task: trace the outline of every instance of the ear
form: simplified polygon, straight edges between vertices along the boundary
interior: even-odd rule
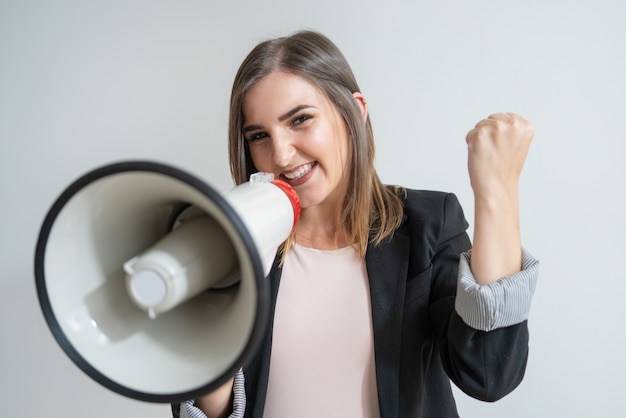
[[[367,102],[364,96],[359,92],[355,92],[354,91],[353,96],[355,98],[356,102],[359,107],[361,111],[362,117],[364,122],[367,120],[368,114]]]

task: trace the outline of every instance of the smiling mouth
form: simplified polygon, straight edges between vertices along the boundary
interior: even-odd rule
[[[288,172],[282,173],[281,176],[282,176],[289,180],[297,180],[301,178],[311,171],[313,167],[318,163],[314,162],[311,162],[298,167],[298,169]]]

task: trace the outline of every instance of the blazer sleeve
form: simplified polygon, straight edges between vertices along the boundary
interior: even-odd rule
[[[488,285],[479,285],[474,278],[470,266],[471,251],[461,254],[459,268],[455,309],[467,325],[479,330],[488,331],[520,323],[528,319],[532,298],[538,277],[539,263],[527,250],[522,249],[522,270],[514,275],[504,277]]]
[[[527,361],[529,336],[526,318],[528,307],[520,309],[509,302],[515,298],[515,284],[519,277],[504,278],[492,287],[497,291],[483,290],[472,281],[468,262],[466,224],[460,205],[454,195],[448,195],[445,200],[443,212],[443,221],[432,260],[433,276],[429,314],[437,340],[442,364],[450,379],[466,394],[484,401],[495,401],[508,394],[519,385],[524,375]],[[505,312],[512,310],[525,311],[521,314],[511,314],[505,322],[497,323],[498,312],[507,318]],[[460,287],[459,308],[468,320],[464,320],[457,310],[457,292]],[[498,292],[506,281],[508,285],[510,292]],[[523,283],[533,282],[532,278]]]

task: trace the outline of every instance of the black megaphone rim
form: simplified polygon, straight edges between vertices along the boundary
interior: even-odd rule
[[[265,278],[262,261],[252,237],[242,219],[222,195],[209,185],[195,176],[173,166],[153,161],[133,160],[104,165],[81,176],[68,186],[59,196],[49,210],[42,225],[36,246],[34,269],[37,294],[42,312],[50,330],[57,342],[69,358],[85,373],[93,379],[110,390],[126,397],[153,403],[175,403],[190,399],[195,399],[216,389],[234,376],[239,369],[249,363],[263,340],[269,316],[270,284]],[[130,388],[107,377],[87,361],[74,347],[63,331],[54,313],[46,286],[45,263],[47,243],[53,226],[60,213],[73,196],[88,185],[104,177],[125,172],[146,172],[166,175],[189,185],[210,199],[229,219],[247,249],[254,271],[257,294],[257,302],[254,322],[247,344],[239,356],[221,376],[196,389],[174,393],[158,394],[145,392]]]

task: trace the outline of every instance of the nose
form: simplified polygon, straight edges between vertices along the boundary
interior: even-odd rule
[[[296,148],[293,142],[288,135],[275,135],[272,139],[273,156],[273,160],[275,165],[280,168],[288,167],[296,153]]]

